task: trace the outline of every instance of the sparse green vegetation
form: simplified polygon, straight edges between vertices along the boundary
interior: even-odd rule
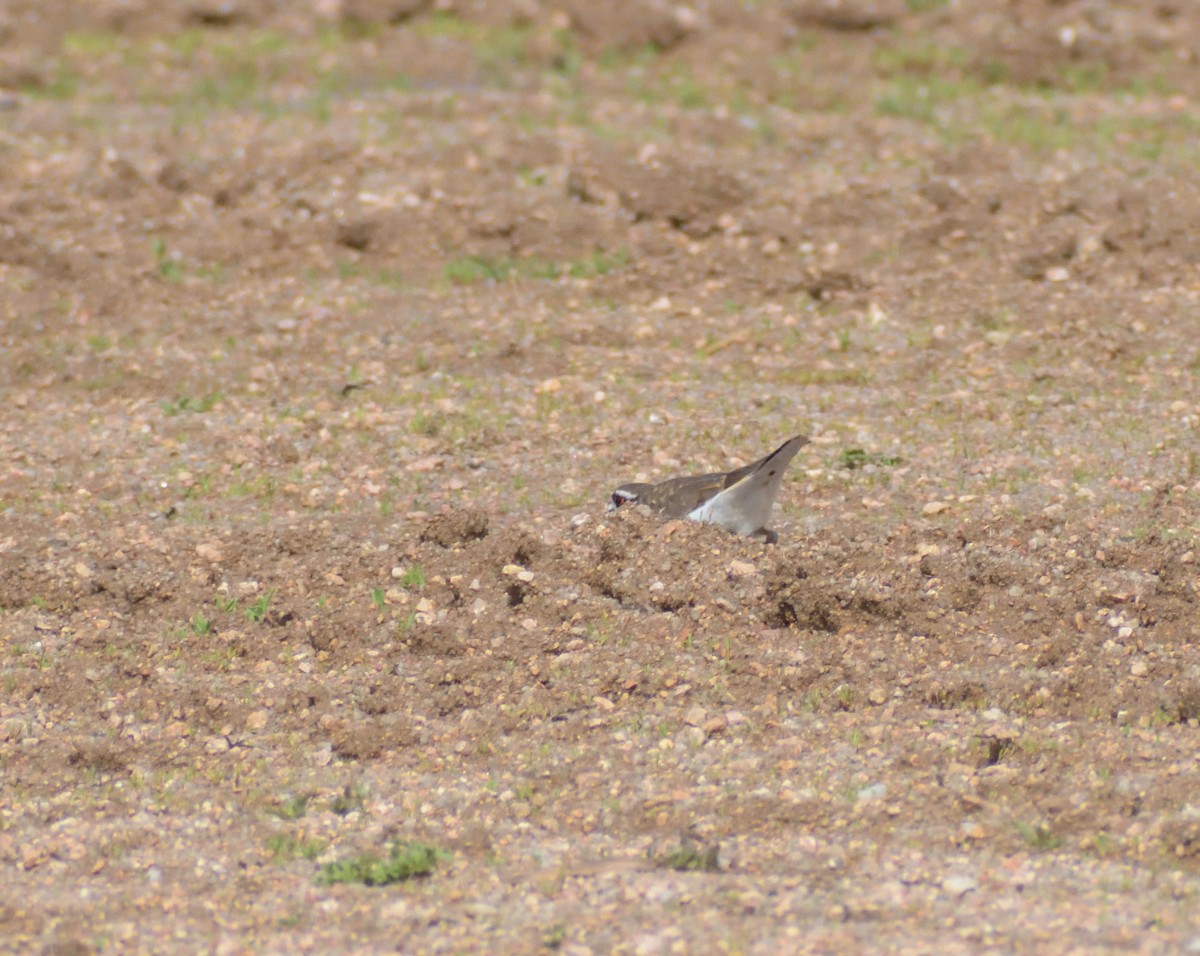
[[[222,392],[214,391],[200,397],[195,397],[183,395],[173,400],[165,400],[159,404],[165,415],[172,417],[186,412],[201,414],[209,411],[217,405],[223,398]]]
[[[276,492],[276,480],[271,474],[258,474],[249,479],[236,481],[229,486],[226,493],[232,497],[252,497],[267,501],[272,500]]]
[[[889,456],[878,453],[868,453],[860,448],[848,448],[842,450],[838,457],[838,466],[844,469],[853,470],[861,469],[868,465],[873,465],[881,467],[893,467],[901,464],[902,460],[899,456]]]
[[[487,281],[500,282],[516,278],[552,280],[565,276],[577,279],[596,278],[623,267],[629,263],[629,251],[623,248],[612,252],[596,251],[584,257],[563,263],[559,263],[535,257],[517,259],[502,257],[492,258],[470,255],[456,258],[444,266],[444,277],[452,283],[465,284]]]
[[[630,256],[627,249],[622,248],[610,253],[598,251],[594,252],[589,256],[570,262],[567,267],[568,274],[574,278],[590,278],[607,274],[628,264]]]
[[[556,264],[536,257],[513,259],[504,257],[492,258],[469,255],[454,260],[446,264],[444,271],[445,278],[452,283],[467,284],[484,281],[500,282],[512,278],[527,278],[552,279],[558,276],[559,268]]]
[[[1039,851],[1050,851],[1058,848],[1061,844],[1061,840],[1054,835],[1048,824],[1042,823],[1032,824],[1022,821],[1014,821],[1014,825],[1021,838],[1031,847]]]
[[[262,594],[257,598],[246,608],[245,615],[248,620],[254,623],[262,622],[268,615],[270,604],[274,594],[273,589]]]
[[[152,249],[159,275],[170,282],[182,282],[184,276],[182,264],[170,254],[165,240],[156,237],[152,242]]]
[[[533,35],[532,27],[524,24],[500,25],[485,24],[458,17],[449,12],[439,11],[413,22],[413,31],[423,36],[445,38],[464,44],[473,51],[482,73],[490,85],[502,88],[511,87],[514,69],[527,66],[529,61],[528,48]]]
[[[809,385],[819,385],[834,386],[838,385],[855,386],[868,384],[869,377],[865,370],[852,367],[831,369],[790,369],[780,376],[782,380],[798,386]]]
[[[337,260],[335,268],[338,277],[344,279],[363,279],[376,285],[387,288],[400,289],[405,286],[405,279],[402,270],[391,268],[369,268],[362,264],[349,259],[342,258]]]
[[[447,263],[444,269],[445,278],[451,282],[463,284],[487,280],[500,281],[508,277],[511,271],[511,265],[505,260],[489,260],[476,256],[464,256]]]
[[[283,799],[278,803],[267,810],[271,814],[285,820],[295,820],[304,816],[312,797],[306,794],[297,794]]]
[[[360,811],[364,808],[369,792],[366,786],[361,784],[346,785],[341,793],[330,802],[330,811],[339,816],[344,816],[352,812]]]
[[[916,76],[902,73],[893,77],[875,101],[876,112],[881,116],[916,120],[939,128],[949,139],[957,138],[958,130],[951,114],[942,112],[965,98],[979,95],[980,87],[968,78],[954,80],[936,76]]]
[[[1194,606],[1200,551],[1200,342],[1194,206],[1200,193],[1200,122],[1193,50],[1200,9],[1077,3],[1039,21],[1018,4],[990,4],[985,25],[969,3],[632,3],[618,16],[601,4],[323,1],[298,7],[207,1],[167,12],[121,3],[0,18],[0,448],[0,767],[8,896],[53,912],[13,924],[13,947],[291,951],[311,938],[329,950],[659,947],[727,952],[866,939],[859,887],[882,873],[874,936],[908,950],[931,940],[1006,951],[1028,938],[1027,913],[1054,911],[1061,938],[1186,950],[1200,879],[1189,758],[1200,717]],[[773,544],[630,509],[603,511],[616,485],[714,471],[768,450],[798,429],[815,441],[782,477]],[[1069,905],[1051,877],[1065,872],[1077,891]],[[593,908],[613,911],[608,941]]]
[[[410,421],[410,430],[415,434],[435,437],[442,428],[444,417],[435,413],[429,413],[423,410],[418,410]]]
[[[39,77],[26,79],[21,85],[22,93],[33,98],[43,98],[53,100],[64,100],[72,98],[78,94],[82,81],[82,76],[72,64],[60,59],[53,64],[52,72],[48,78]]]
[[[327,864],[321,870],[317,877],[317,882],[323,885],[343,883],[355,883],[367,886],[382,886],[431,874],[437,863],[448,858],[448,853],[426,844],[395,841],[391,846],[387,857],[365,853]]]
[[[315,860],[324,852],[326,845],[324,841],[313,839],[305,839],[292,834],[275,834],[267,839],[267,848],[274,863],[285,863],[296,859]]]
[[[711,107],[719,94],[698,76],[687,64],[674,61],[658,64],[654,62],[658,52],[651,49],[646,60],[629,70],[628,86],[630,95],[641,102],[652,105],[666,101],[671,102],[684,109],[703,109]]]
[[[220,262],[213,262],[207,264],[196,266],[194,274],[199,278],[204,279],[216,283],[220,283],[225,281],[228,275],[226,266]]]
[[[109,56],[119,52],[128,44],[128,40],[116,31],[72,31],[62,37],[61,46],[64,53],[92,58]]]
[[[660,855],[655,862],[662,867],[682,871],[718,872],[720,868],[718,844],[702,845],[689,840],[684,840],[676,847]]]
[[[1096,856],[1102,858],[1110,857],[1116,855],[1119,851],[1120,847],[1119,842],[1106,832],[1098,832],[1091,838],[1090,851]]]

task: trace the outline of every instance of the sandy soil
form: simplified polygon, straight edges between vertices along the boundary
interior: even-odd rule
[[[10,0],[0,10],[0,866],[0,951],[56,953],[550,952],[1182,952],[1200,947],[1200,570],[1197,566],[1200,394],[1200,8],[1184,3],[893,0],[764,2],[319,0],[308,3]],[[776,546],[604,504],[616,484],[744,465],[799,431],[813,435],[780,494]],[[415,844],[436,848],[432,873],[385,885],[329,881],[332,863]]]

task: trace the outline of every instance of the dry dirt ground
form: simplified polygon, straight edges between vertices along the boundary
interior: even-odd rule
[[[315,0],[311,3],[8,0],[0,11],[0,950],[55,953],[541,952],[1180,952],[1200,949],[1200,572],[1196,544],[1200,501],[1200,7],[1184,2],[866,0],[770,2]],[[780,496],[777,547],[604,504],[616,483],[744,464],[798,431],[812,434]],[[344,862],[424,849],[432,872],[403,881]]]

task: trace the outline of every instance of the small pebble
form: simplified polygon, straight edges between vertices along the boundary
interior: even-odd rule
[[[960,897],[971,891],[975,890],[978,886],[978,881],[971,877],[963,875],[954,875],[944,879],[941,885],[943,890],[952,895]]]

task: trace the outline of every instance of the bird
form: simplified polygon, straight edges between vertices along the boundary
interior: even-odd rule
[[[767,543],[774,544],[778,539],[777,533],[766,527],[788,465],[800,449],[811,441],[807,436],[798,435],[789,439],[773,452],[750,464],[729,472],[679,477],[656,483],[634,482],[624,484],[613,490],[607,510],[611,512],[627,504],[641,504],[668,518],[683,518],[715,525],[734,534],[763,537]]]

